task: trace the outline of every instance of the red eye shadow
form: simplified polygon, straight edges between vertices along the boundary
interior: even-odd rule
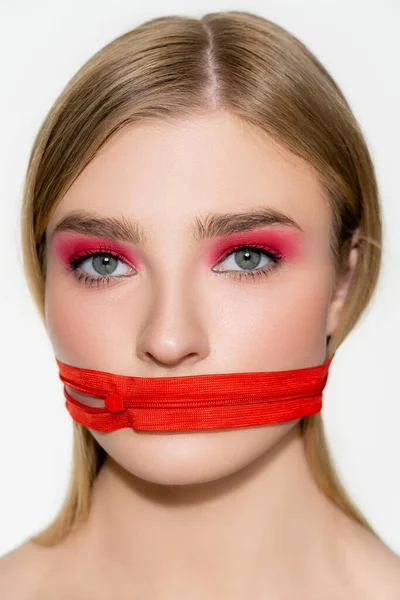
[[[81,254],[100,252],[110,252],[119,256],[132,266],[141,264],[140,257],[125,245],[106,238],[92,237],[70,232],[61,232],[55,238],[53,242],[54,248],[57,256],[62,262],[67,263],[74,257],[77,257]]]
[[[232,246],[245,245],[260,245],[265,247],[265,250],[270,250],[281,254],[289,260],[294,260],[298,259],[301,253],[302,240],[301,232],[297,230],[277,230],[276,228],[267,230],[263,227],[262,229],[252,230],[230,235],[210,244],[211,247],[207,256],[206,261],[208,266],[212,267],[227,254],[229,254],[229,250]]]

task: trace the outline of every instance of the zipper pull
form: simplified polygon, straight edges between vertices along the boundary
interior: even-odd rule
[[[122,411],[126,410],[124,404],[123,397],[117,394],[109,394],[105,399],[105,405],[108,410],[113,413],[121,412]]]

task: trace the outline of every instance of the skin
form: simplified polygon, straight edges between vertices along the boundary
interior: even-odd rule
[[[164,376],[299,368],[322,363],[326,357],[326,339],[336,328],[357,261],[357,246],[352,247],[347,272],[337,279],[329,249],[330,209],[312,167],[275,145],[271,139],[228,114],[220,112],[175,123],[134,126],[109,141],[75,181],[54,212],[46,230],[49,238],[57,223],[71,211],[82,208],[100,215],[140,220],[150,241],[144,248],[125,246],[137,274],[102,287],[84,287],[65,268],[66,247],[71,243],[71,234],[57,236],[49,243],[45,300],[47,329],[57,358],[72,365],[138,376]],[[307,463],[299,430],[299,419],[265,426],[202,432],[138,432],[127,428],[107,433],[91,432],[109,456],[94,484],[92,505],[87,523],[57,548],[34,550],[28,544],[24,546],[34,597],[91,598],[204,598],[257,599],[268,598],[375,598],[384,578],[388,599],[400,591],[399,563],[384,545],[334,507],[318,489]],[[212,212],[237,212],[264,204],[287,212],[303,229],[295,234],[292,227],[278,226],[291,250],[284,265],[255,283],[212,272],[220,247],[213,241],[193,243],[188,226],[195,216]],[[99,402],[67,388],[72,396],[90,403]],[[230,257],[223,269],[240,269]],[[95,273],[87,261],[85,271]]]

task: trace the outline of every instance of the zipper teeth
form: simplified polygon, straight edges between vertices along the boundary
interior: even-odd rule
[[[106,396],[110,394],[116,394],[124,397],[123,393],[113,391],[99,393],[97,389],[94,389],[89,386],[82,387],[75,384],[71,384],[67,379],[63,379],[64,384],[69,386],[78,391],[85,394],[88,394],[100,399],[105,399]],[[296,397],[301,398],[309,396],[313,396],[321,393],[320,384],[317,384],[315,390],[310,389],[302,395]],[[223,399],[225,397],[225,393],[223,392],[220,393],[212,391],[210,392],[213,396],[217,396],[217,402],[219,398]],[[126,406],[137,406],[134,401],[125,400],[124,402]],[[188,401],[189,406],[195,402],[211,402],[213,401],[202,400],[194,401]],[[147,403],[150,407],[156,404],[152,401],[145,401],[140,402]],[[181,394],[184,395],[184,392]]]
[[[226,402],[222,403],[217,400],[192,401],[183,403],[178,403],[170,402],[166,404],[155,402],[124,402],[124,409],[131,408],[159,408],[172,409],[179,408],[177,409],[193,408],[197,407],[198,408],[212,406],[241,406],[251,404],[264,404],[266,401],[260,400],[251,400],[243,398],[237,398],[243,402]],[[312,395],[308,394],[303,396],[298,396],[290,398],[284,398],[284,402],[300,400],[304,398],[312,399],[319,396],[319,394]],[[105,407],[89,407],[96,409],[96,412],[111,412]],[[84,408],[88,406],[72,398],[72,401],[77,403]],[[277,400],[267,401],[270,404],[282,401],[278,399]]]
[[[184,402],[177,402],[171,401],[167,403],[142,400],[137,401],[133,400],[123,400],[125,407],[152,407],[161,406],[159,407],[176,405],[177,407],[182,406],[187,406],[189,407],[197,404],[204,405],[211,405],[220,402],[224,399],[225,395],[222,392],[218,398],[211,400],[207,400],[203,399]],[[79,392],[89,394],[97,398],[105,400],[107,395],[116,393],[124,398],[124,394],[120,394],[117,392],[104,392],[100,395],[96,390],[92,390],[89,386],[84,389],[71,386]],[[321,394],[321,390],[319,389],[313,391],[310,390],[301,395],[296,395],[291,397],[285,396],[282,398],[277,397],[276,399],[271,400],[272,402],[276,401],[298,399],[317,396]],[[237,400],[243,400],[243,403],[261,403],[266,401],[258,399],[251,400],[248,396],[245,398],[241,397],[231,399],[234,401],[229,404],[235,404]],[[222,402],[222,405],[227,404],[227,402]],[[67,381],[66,385],[70,385]],[[77,402],[81,402],[78,399]],[[212,394],[215,395],[214,391]]]
[[[235,399],[231,402],[222,402],[219,400],[206,400],[190,401],[182,403],[178,403],[172,401],[167,404],[156,402],[144,402],[124,401],[124,405],[127,409],[129,407],[136,408],[143,407],[154,408],[158,407],[175,408],[188,408],[196,406],[202,406],[217,405],[221,406],[228,405],[259,404],[276,402],[301,400],[303,398],[311,398],[315,396],[319,396],[319,394],[307,394],[300,396],[279,398],[266,401],[258,398],[256,399],[252,399],[240,397]]]

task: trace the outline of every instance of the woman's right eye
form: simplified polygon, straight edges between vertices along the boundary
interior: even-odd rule
[[[122,263],[127,266],[122,260],[115,256],[110,254],[103,253],[99,253],[85,259],[78,263],[79,269],[81,269],[85,263],[88,263],[88,274],[105,276],[112,275],[118,275],[125,274],[122,272],[118,272],[118,263]],[[89,270],[92,269],[92,272]]]
[[[122,277],[126,277],[133,269],[121,257],[109,252],[97,252],[93,253],[87,253],[83,256],[69,260],[70,268],[76,277],[78,282],[87,285],[102,285],[110,283],[112,279],[118,279]],[[87,266],[84,268],[86,262]]]

